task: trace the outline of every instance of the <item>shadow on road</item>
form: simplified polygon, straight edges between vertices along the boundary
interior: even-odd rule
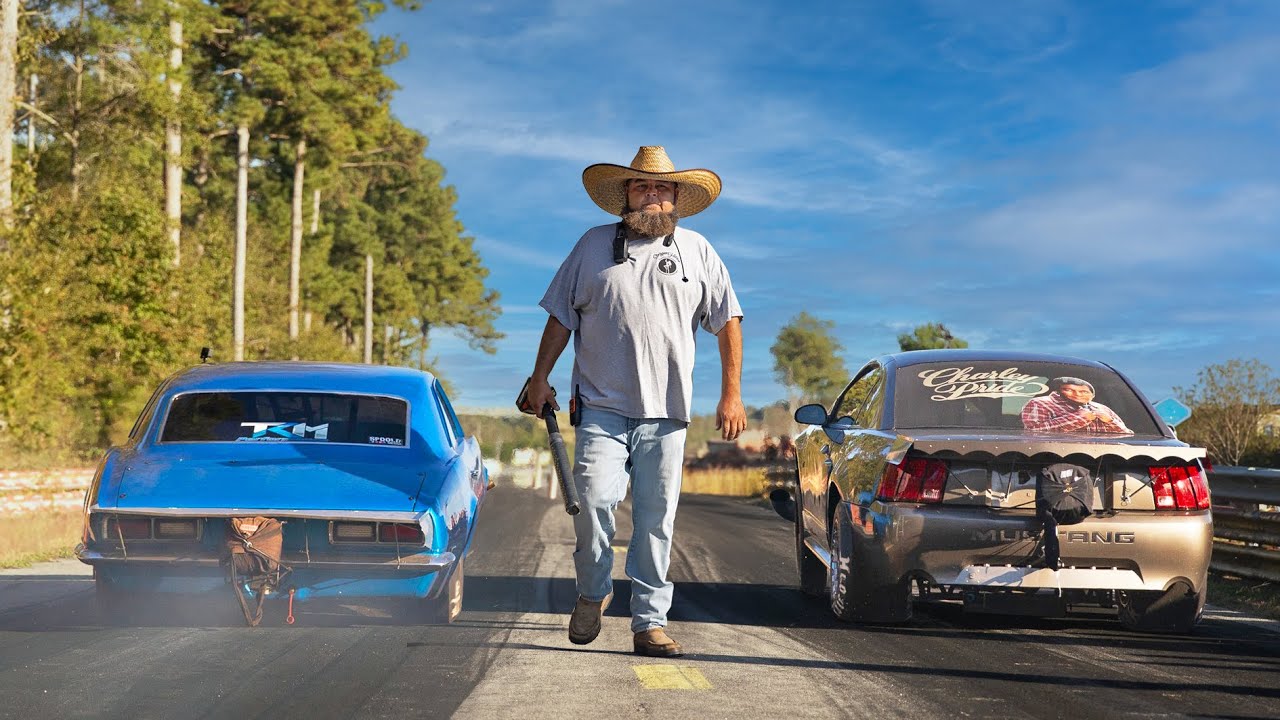
[[[803,596],[794,587],[754,584],[675,582],[673,605],[668,618],[674,622],[703,622],[770,627],[840,627],[823,605]],[[569,614],[577,597],[574,579],[568,578],[501,576],[469,576],[467,580],[464,609],[503,612]],[[605,615],[617,617],[630,617],[630,580],[614,580],[614,599]]]
[[[85,576],[25,575],[7,575],[0,587],[0,631],[36,633],[61,630],[136,627],[234,628],[247,626],[239,605],[229,586],[224,592],[193,594],[168,593],[130,596],[125,601],[112,603],[110,610],[99,604],[91,579]],[[294,605],[295,627],[429,626],[425,605],[420,602],[360,598],[351,600],[320,599]],[[287,600],[268,600],[264,607],[263,627],[287,627]]]
[[[815,659],[745,656],[690,652],[681,658],[681,662],[701,662],[795,668],[823,671],[846,671],[894,676],[920,676],[932,679],[951,678],[988,683],[1007,682],[1043,686],[1082,687],[1140,692],[1177,693],[1209,692],[1260,698],[1280,698],[1280,689],[1267,683],[1260,685],[1235,685],[1178,681],[1133,680],[1121,678],[1080,677],[1011,671],[990,671],[974,669],[961,669]],[[603,655],[632,655],[625,651],[523,643],[503,643],[501,648],[571,653],[591,653]]]

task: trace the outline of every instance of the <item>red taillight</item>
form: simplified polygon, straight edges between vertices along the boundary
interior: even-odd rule
[[[1151,479],[1157,509],[1174,509],[1189,510],[1210,508],[1210,499],[1208,485],[1200,466],[1196,464],[1164,467],[1149,467],[1148,471]]]
[[[381,542],[386,542],[415,545],[424,545],[424,535],[419,525],[409,524],[402,524],[382,523],[379,527],[379,538]]]
[[[112,517],[107,519],[104,533],[107,539],[150,539],[152,526],[149,518]]]
[[[876,495],[878,499],[890,501],[932,503],[941,502],[950,468],[946,461],[922,458],[907,458],[897,465],[887,465],[884,471]]]
[[[1190,475],[1191,481],[1196,498],[1196,507],[1199,509],[1210,509],[1211,503],[1210,492],[1205,471],[1198,467],[1194,466],[1189,466]]]

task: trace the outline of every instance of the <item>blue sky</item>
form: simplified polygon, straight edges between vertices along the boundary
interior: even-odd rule
[[[433,335],[431,353],[464,408],[508,406],[531,367],[546,314],[536,305],[561,259],[588,227],[612,221],[589,200],[580,184],[583,167],[596,162],[629,163],[639,145],[664,145],[677,167],[707,167],[721,175],[725,191],[714,206],[684,223],[707,236],[729,266],[745,315],[744,402],[761,406],[786,396],[774,376],[769,348],[781,327],[802,310],[833,322],[851,372],[869,357],[897,350],[896,336],[921,323],[941,321],[976,348],[1055,351],[1109,362],[1126,372],[1154,402],[1193,382],[1200,367],[1238,357],[1258,357],[1280,373],[1280,2],[808,2],[550,0],[546,2],[434,0],[415,13],[389,12],[373,28],[407,43],[410,55],[391,70],[402,89],[392,104],[398,117],[430,138],[429,155],[443,164],[458,195],[457,210],[502,295],[504,339],[495,355],[480,354],[445,332]],[[715,337],[699,334],[694,412],[713,412],[720,388]],[[552,384],[566,391],[572,350],[558,363]]]

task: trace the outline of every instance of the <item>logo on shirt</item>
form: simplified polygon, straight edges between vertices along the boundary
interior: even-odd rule
[[[658,271],[666,275],[675,275],[677,268],[677,262],[674,254],[665,252],[657,254],[657,267]]]

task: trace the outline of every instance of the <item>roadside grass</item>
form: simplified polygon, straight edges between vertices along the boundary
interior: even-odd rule
[[[80,541],[82,514],[78,509],[7,516],[0,516],[0,569],[21,568],[37,563],[71,556],[75,546]]]
[[[1280,583],[1270,581],[1245,578],[1225,573],[1211,572],[1209,576],[1207,602],[1216,606],[1257,616],[1280,620]]]
[[[71,468],[94,467],[103,452],[97,448],[78,452],[70,450],[44,450],[36,451],[19,448],[0,441],[0,457],[4,458],[0,471],[44,471]]]
[[[683,477],[681,492],[688,494],[700,494],[743,497],[760,496],[764,493],[767,481],[765,468],[709,468],[707,469],[685,469]]]

